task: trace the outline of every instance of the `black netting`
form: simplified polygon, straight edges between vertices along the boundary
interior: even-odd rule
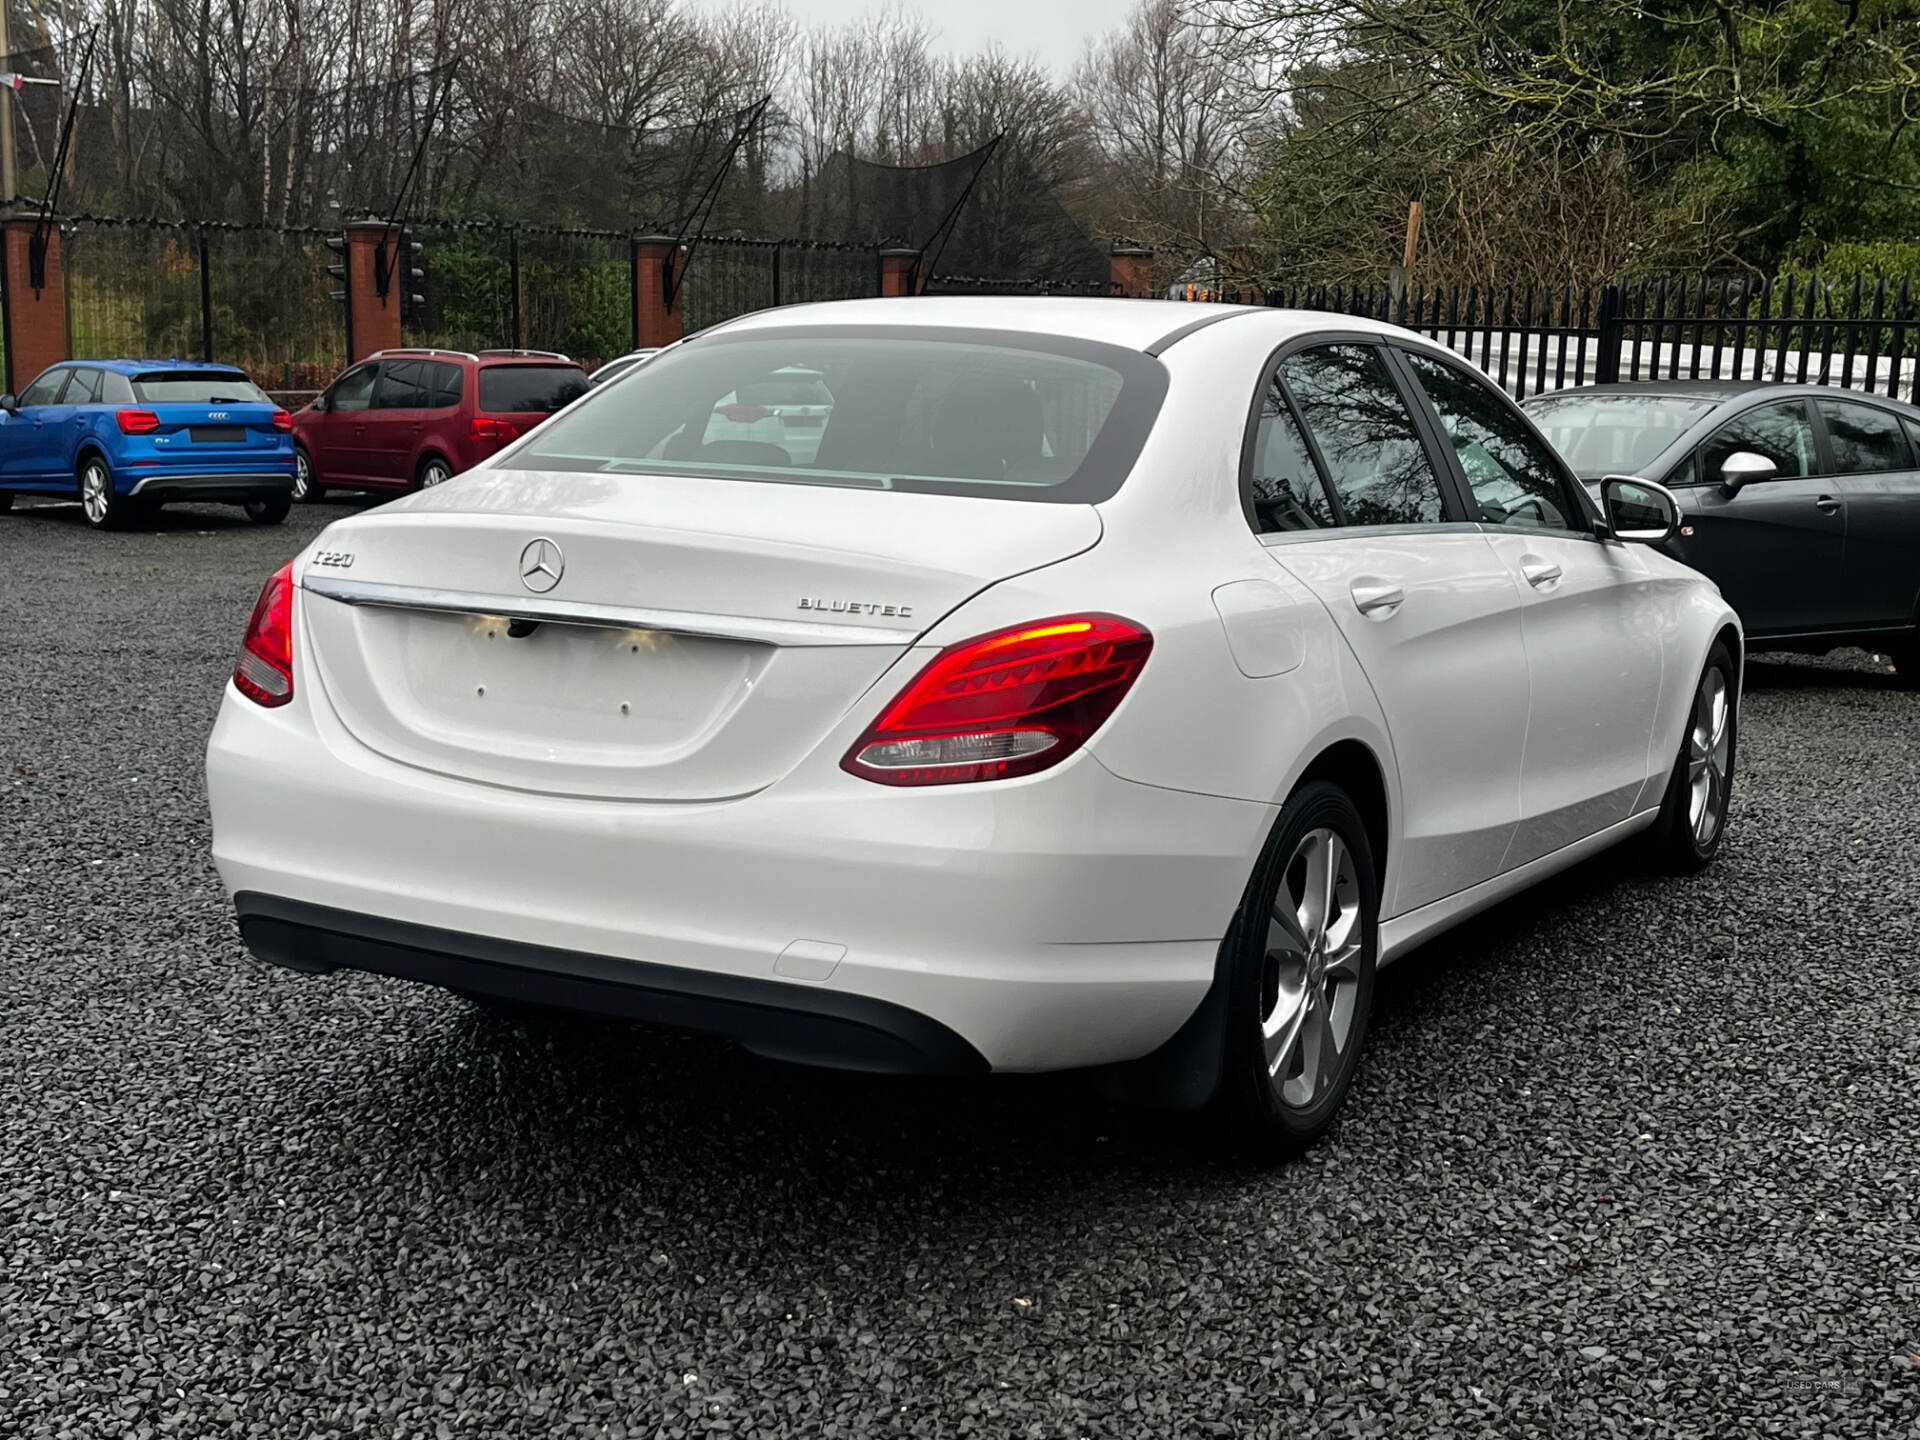
[[[676,234],[689,218],[753,114],[752,108],[726,112],[698,123],[672,126],[634,126],[585,118],[496,88],[487,81],[460,79],[455,96],[455,131],[468,139],[450,147],[429,193],[437,207],[539,216],[587,228],[656,229]],[[727,211],[724,190],[714,220],[724,225]]]
[[[322,219],[336,210],[388,212],[418,154],[423,154],[423,192],[448,168],[459,146],[446,137],[453,69],[451,64],[385,81],[326,89],[282,88],[267,91],[258,140],[264,191],[272,213],[291,219]],[[439,138],[422,153],[422,142],[431,130]]]

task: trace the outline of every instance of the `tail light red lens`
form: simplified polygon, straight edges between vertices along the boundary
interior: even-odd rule
[[[1034,773],[1056,765],[1080,748],[1110,716],[1139,674],[1152,648],[1152,638],[1144,628],[1108,614],[1054,617],[953,644],[934,658],[863,734],[841,762],[846,771],[866,779],[895,786],[918,786],[996,780]]]
[[[146,434],[156,432],[160,427],[160,420],[156,412],[144,409],[121,409],[116,412],[116,418],[119,428],[123,434]]]
[[[289,411],[276,408],[271,417],[271,424],[274,431],[289,432],[292,428],[292,418]]]
[[[517,438],[520,432],[517,426],[506,421],[484,417],[477,417],[470,424],[470,439],[477,441],[492,441],[503,442]]]
[[[251,700],[269,709],[287,704],[293,697],[292,646],[292,561],[273,573],[261,590],[248,623],[233,676],[234,685]]]

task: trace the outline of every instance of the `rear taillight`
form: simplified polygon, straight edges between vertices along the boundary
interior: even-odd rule
[[[292,416],[287,410],[276,408],[271,417],[271,424],[274,431],[289,432],[292,428]]]
[[[470,439],[477,441],[487,440],[503,442],[517,438],[520,432],[517,426],[506,421],[484,417],[477,417],[470,424]]]
[[[160,420],[156,412],[144,409],[121,409],[116,412],[116,418],[119,428],[123,434],[145,434],[157,431],[160,426]]]
[[[265,707],[279,707],[293,698],[292,647],[292,561],[273,573],[261,590],[248,623],[233,676],[234,685],[251,700]]]
[[[886,709],[843,758],[843,769],[883,785],[916,786],[993,780],[1034,773],[1059,763],[1085,743],[1120,703],[1152,650],[1151,634],[1135,624],[1108,614],[1057,617],[1003,630],[952,645],[939,653]]]

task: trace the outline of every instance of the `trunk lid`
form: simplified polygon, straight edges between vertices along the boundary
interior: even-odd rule
[[[1102,533],[1093,507],[693,478],[481,470],[331,527],[302,570],[302,622],[309,672],[348,731],[378,754],[437,773],[543,794],[692,802],[743,796],[775,782],[814,749],[928,625],[989,583],[1087,550]]]
[[[274,428],[271,420],[277,408],[274,404],[238,401],[213,403],[180,401],[176,402],[144,402],[118,408],[150,411],[158,420],[158,427],[146,433],[159,450],[183,459],[190,455],[196,461],[216,461],[222,458],[241,458],[252,452],[273,450],[281,444],[285,433]]]

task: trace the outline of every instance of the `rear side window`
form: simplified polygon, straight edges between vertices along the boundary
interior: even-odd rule
[[[1440,484],[1413,420],[1378,348],[1365,345],[1327,345],[1303,351],[1282,362],[1281,375],[1328,470],[1342,522],[1348,525],[1433,524],[1445,518]]]
[[[700,338],[662,354],[547,424],[503,463],[531,468],[698,475],[702,477],[1085,503],[1106,499],[1119,488],[1153,424],[1166,388],[1166,370],[1140,351],[1056,336],[932,327],[840,326],[824,329],[764,330]]]
[[[103,372],[95,369],[77,368],[62,399],[65,404],[87,404],[100,402],[102,395],[102,384]]]
[[[136,399],[149,403],[268,403],[268,397],[243,375],[237,372],[182,370],[144,374],[133,377],[133,387]]]
[[[1912,458],[1898,419],[1886,411],[1853,402],[1821,400],[1815,402],[1828,432],[1835,474],[1867,474],[1912,469]]]
[[[1750,452],[1773,461],[1779,479],[1809,476],[1817,468],[1814,436],[1805,401],[1794,400],[1764,405],[1740,415],[1712,434],[1700,448],[1700,475],[1703,483],[1718,483],[1724,461],[1735,452]]]
[[[1545,444],[1536,438],[1496,391],[1460,368],[1423,353],[1401,351],[1450,438],[1482,522],[1522,527],[1574,529],[1581,514]]]
[[[429,393],[424,403],[430,408],[443,409],[458,405],[463,395],[463,371],[459,365],[447,362],[425,362],[423,368]]]
[[[1257,530],[1261,533],[1333,527],[1338,523],[1323,480],[1312,458],[1277,379],[1266,390],[1256,431],[1250,480],[1252,505]]]
[[[426,408],[430,401],[426,386],[428,366],[419,361],[389,361],[383,363],[373,397],[372,408],[376,410],[415,409]]]
[[[551,413],[560,409],[587,391],[586,373],[576,366],[493,365],[479,369],[479,409],[491,413]]]

